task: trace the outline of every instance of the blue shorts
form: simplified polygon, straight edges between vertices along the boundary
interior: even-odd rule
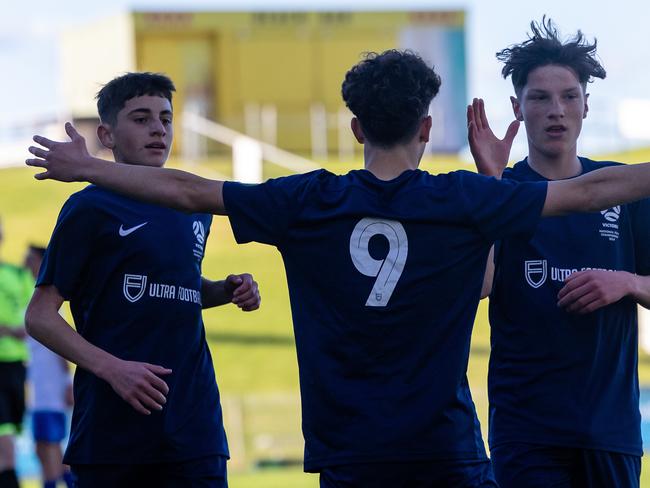
[[[228,488],[226,469],[227,458],[216,455],[187,461],[151,464],[112,464],[72,465],[71,469],[76,478],[76,488],[141,488],[145,487],[168,488]]]
[[[490,461],[467,461],[450,462],[430,461],[415,462],[358,464],[329,467],[322,469],[320,475],[320,488],[365,488],[369,487],[378,488],[497,488]]]
[[[34,411],[32,414],[32,427],[34,440],[38,442],[60,443],[66,436],[66,417],[65,413],[58,411]]]
[[[491,455],[496,478],[501,488],[545,488],[551,486],[555,488],[580,488],[584,487],[597,488],[638,488],[640,484],[641,458],[637,456],[605,451],[547,446],[523,443],[509,443],[491,449]]]

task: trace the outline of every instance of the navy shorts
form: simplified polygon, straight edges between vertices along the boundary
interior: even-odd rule
[[[57,411],[34,411],[32,414],[32,421],[33,439],[37,442],[60,443],[66,436],[66,417],[65,413]]]
[[[585,487],[596,488],[638,488],[640,484],[641,458],[637,456],[598,450],[568,448],[521,443],[509,443],[491,449],[491,455],[496,478],[501,488],[544,488],[548,487],[561,488],[581,488]]]
[[[112,465],[72,465],[71,469],[76,478],[76,488],[141,488],[145,487],[168,488],[228,488],[226,469],[227,458],[217,455],[198,459],[172,463],[140,464],[126,465],[122,464]]]
[[[426,461],[420,462],[359,464],[346,465],[323,468],[320,474],[320,488],[327,488],[484,488],[497,488],[490,461],[455,462]]]

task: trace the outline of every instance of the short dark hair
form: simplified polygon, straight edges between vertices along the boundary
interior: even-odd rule
[[[133,98],[147,95],[165,97],[172,103],[172,93],[175,89],[174,85],[170,78],[164,74],[147,72],[131,72],[115,78],[102,87],[100,91],[96,95],[98,111],[101,121],[110,124],[115,124],[117,121],[117,114],[124,106],[127,101]]]
[[[380,54],[372,52],[365,54],[365,58],[348,71],[342,84],[342,96],[347,106],[359,120],[365,136],[372,143],[384,147],[389,147],[408,141],[415,133],[422,118],[427,115],[431,101],[438,92],[441,82],[440,77],[416,54],[410,51],[388,50]]]
[[[587,83],[593,81],[594,77],[604,79],[606,75],[606,71],[597,58],[596,52],[597,42],[595,38],[592,44],[588,43],[582,32],[578,30],[574,37],[565,42],[560,39],[557,29],[551,19],[544,16],[541,23],[531,22],[532,35],[523,43],[511,46],[496,53],[496,58],[505,63],[502,72],[504,79],[511,75],[514,88],[517,93],[526,85],[529,73],[539,67],[550,65],[557,65],[567,67],[575,73],[580,83],[585,87]]]

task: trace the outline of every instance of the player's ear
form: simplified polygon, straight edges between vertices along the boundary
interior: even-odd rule
[[[515,117],[517,121],[522,121],[524,120],[523,115],[521,109],[521,105],[517,97],[511,96],[510,99],[512,105],[513,111]]]
[[[111,127],[103,123],[98,126],[97,131],[97,135],[99,140],[103,146],[107,148],[112,150],[115,145]]]
[[[351,129],[356,139],[360,144],[364,144],[365,140],[365,136],[363,132],[363,130],[359,121],[357,117],[353,117],[351,120]]]
[[[430,133],[432,126],[432,117],[428,114],[422,121],[420,127],[419,142],[429,142],[430,137]]]
[[[584,120],[587,116],[589,110],[588,103],[589,93],[585,93],[585,98],[583,114],[583,118]]]

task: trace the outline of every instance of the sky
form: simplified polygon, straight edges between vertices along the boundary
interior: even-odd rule
[[[60,96],[57,36],[66,29],[115,13],[136,9],[157,10],[346,10],[463,9],[467,12],[468,101],[474,96],[483,97],[496,132],[503,131],[511,119],[510,103],[511,83],[500,78],[500,65],[494,57],[496,51],[525,39],[531,20],[540,20],[545,13],[555,21],[564,35],[569,36],[579,28],[590,38],[597,37],[599,55],[608,73],[604,81],[598,80],[590,86],[590,115],[585,126],[595,144],[605,144],[618,138],[617,117],[619,106],[626,101],[634,107],[637,100],[650,100],[646,80],[650,79],[650,2],[639,0],[620,0],[616,2],[600,0],[548,0],[533,2],[520,0],[357,0],[353,3],[348,0],[210,0],[58,0],[25,0],[4,2],[0,22],[0,64],[3,68],[0,82],[0,141],[9,128],[39,117],[47,117],[62,111]],[[105,43],[111,40],[98,38],[90,42]],[[643,144],[643,139],[625,144]],[[638,123],[643,124],[646,120],[639,118]],[[644,145],[650,145],[650,136]]]

